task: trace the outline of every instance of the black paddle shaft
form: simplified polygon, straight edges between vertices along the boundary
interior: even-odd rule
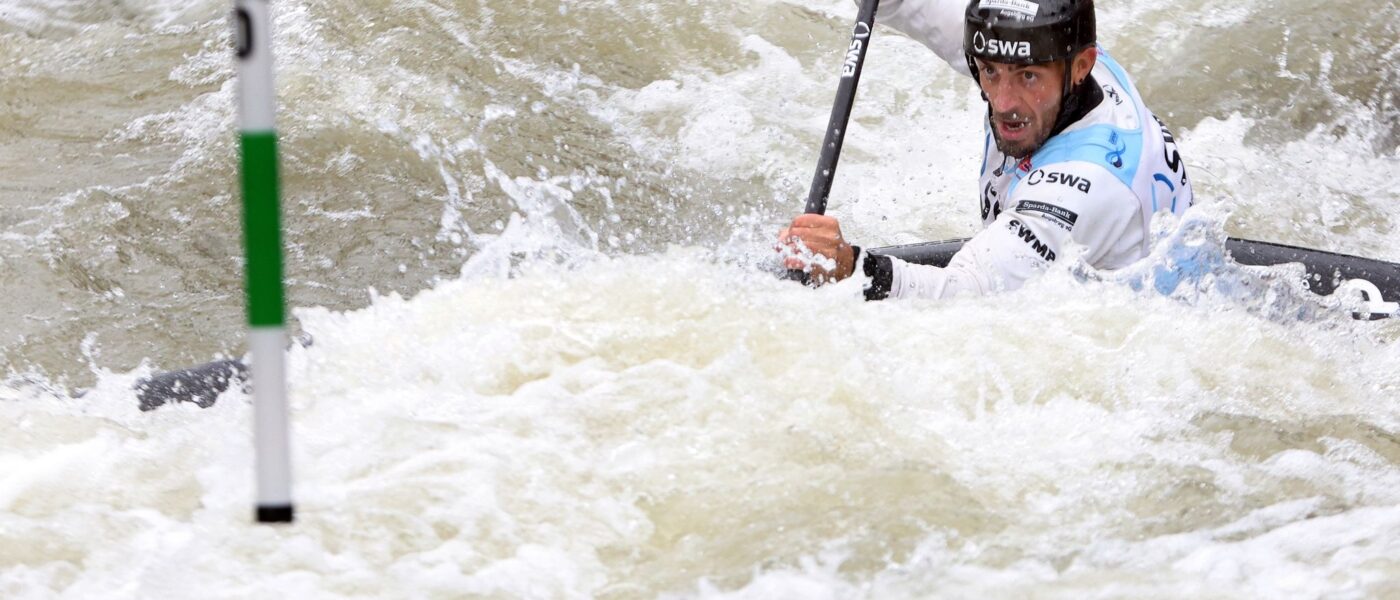
[[[864,0],[861,5],[850,43],[842,65],[841,77],[818,163],[806,203],[805,212],[811,214],[824,214],[833,183],[863,66],[870,43],[879,0]]]

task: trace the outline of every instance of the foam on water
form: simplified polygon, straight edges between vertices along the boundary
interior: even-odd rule
[[[391,294],[354,313],[305,308],[298,315],[317,343],[291,353],[300,522],[288,529],[249,526],[248,398],[233,391],[208,411],[181,406],[145,415],[132,411],[131,375],[109,375],[83,400],[8,387],[0,407],[18,435],[6,435],[3,523],[7,597],[88,597],[103,590],[130,589],[130,597],[171,594],[432,597],[644,597],[664,592],[715,597],[779,597],[820,589],[830,597],[1105,596],[1381,594],[1399,573],[1400,444],[1392,434],[1397,376],[1373,369],[1395,359],[1395,345],[1370,340],[1364,330],[1264,321],[1222,299],[1214,312],[1111,284],[1080,283],[1066,267],[1018,293],[987,300],[864,304],[854,281],[813,292],[687,249],[656,256],[593,259],[569,268],[533,265],[508,280],[496,277],[509,253],[467,264],[468,275],[407,300]],[[522,239],[509,227],[501,245]]]
[[[1223,119],[1206,119],[1186,133],[1192,147],[1195,182],[1206,194],[1231,207],[1237,224],[1232,229],[1253,239],[1286,240],[1292,244],[1400,262],[1400,248],[1394,241],[1400,217],[1400,193],[1387,183],[1400,167],[1400,147],[1379,155],[1371,153],[1371,138],[1363,132],[1336,136],[1319,129],[1310,132],[1302,139],[1276,146],[1260,147],[1240,143],[1257,121],[1235,114]],[[1364,127],[1352,131],[1365,132]]]
[[[811,291],[775,278],[769,245],[776,226],[801,203],[829,106],[833,71],[854,8],[844,0],[803,3],[417,2],[373,4],[374,20],[334,2],[276,3],[284,92],[294,316],[316,342],[290,351],[298,524],[278,529],[251,526],[250,398],[234,389],[205,411],[183,404],[139,414],[130,386],[152,366],[131,370],[114,347],[178,347],[188,355],[238,347],[237,241],[210,224],[235,220],[227,31],[217,2],[94,7],[55,0],[0,8],[0,47],[18,49],[33,35],[60,60],[0,65],[0,74],[57,96],[94,92],[60,76],[74,65],[105,74],[104,44],[131,40],[143,69],[166,78],[131,114],[93,112],[89,140],[117,157],[76,162],[103,177],[1,196],[31,200],[6,226],[0,272],[28,319],[60,319],[47,305],[98,316],[5,345],[13,372],[0,391],[0,596],[11,598],[481,597],[960,598],[1380,597],[1400,593],[1400,328],[1348,320],[1346,302],[1308,297],[1295,270],[1238,268],[1219,260],[1224,232],[1395,259],[1399,160],[1365,121],[1386,112],[1333,88],[1318,93],[1343,116],[1274,140],[1257,134],[1279,122],[1195,96],[1197,120],[1174,124],[1203,204],[1137,268],[1106,275],[1066,260],[1022,291],[986,299],[863,303],[858,280]],[[976,230],[975,177],[984,108],[974,91],[915,42],[878,30],[831,206],[852,239],[872,245],[964,236]],[[1158,1],[1105,7],[1105,28],[1134,70],[1168,70],[1174,30],[1210,26],[1232,33],[1267,10],[1261,3],[1189,8],[1173,22]],[[96,383],[83,397],[22,368],[32,353],[64,354]],[[0,104],[10,114],[60,140],[25,104]],[[1294,52],[1286,69],[1343,88]],[[1170,281],[1162,276],[1189,257],[1213,266]],[[1165,59],[1143,52],[1133,28],[1148,29]],[[91,309],[69,287],[107,295]],[[151,319],[151,304],[194,323]]]

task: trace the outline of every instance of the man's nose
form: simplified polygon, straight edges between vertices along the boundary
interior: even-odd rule
[[[1016,99],[1009,86],[1000,84],[993,84],[984,89],[987,95],[988,100],[994,113],[999,113],[1010,112],[1018,108]]]

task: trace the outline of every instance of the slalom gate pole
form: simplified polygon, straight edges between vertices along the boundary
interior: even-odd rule
[[[284,359],[286,337],[277,140],[275,128],[275,96],[270,34],[269,0],[235,0],[234,22],[238,70],[243,218],[246,259],[246,290],[249,327],[248,340],[254,409],[257,496],[256,518],[259,523],[288,523],[294,520],[289,449],[289,431]]]
[[[809,214],[824,214],[836,172],[865,59],[871,42],[879,0],[862,0],[857,19],[842,67],[840,81],[815,172],[806,202],[805,212]],[[808,275],[801,270],[789,270],[788,279],[808,282]]]

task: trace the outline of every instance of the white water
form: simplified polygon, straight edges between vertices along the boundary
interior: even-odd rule
[[[316,343],[290,352],[298,524],[283,529],[253,526],[249,398],[235,390],[205,411],[185,404],[139,414],[130,386],[150,365],[132,371],[103,350],[210,343],[149,324],[149,302],[173,314],[232,306],[219,349],[237,349],[238,279],[223,274],[237,241],[144,224],[169,210],[199,228],[237,205],[228,198],[230,102],[220,4],[130,12],[35,0],[1,12],[7,49],[32,35],[67,54],[67,68],[103,61],[80,39],[122,40],[122,28],[162,50],[144,70],[171,73],[173,105],[132,116],[90,117],[104,144],[135,154],[114,167],[95,158],[74,159],[95,181],[6,187],[5,288],[17,301],[4,316],[27,341],[5,343],[13,375],[0,396],[0,598],[488,597],[925,598],[1382,598],[1400,594],[1400,339],[1396,323],[1353,323],[1335,303],[1304,298],[1283,271],[1224,270],[1163,297],[1128,286],[1183,247],[1233,233],[1396,260],[1399,163],[1378,109],[1322,85],[1302,102],[1330,102],[1341,116],[1279,132],[1280,122],[1204,96],[1163,102],[1195,116],[1175,125],[1205,207],[1189,221],[1203,236],[1165,243],[1141,270],[1099,278],[1067,263],[1016,294],[945,302],[860,302],[858,281],[809,291],[761,270],[772,230],[799,203],[829,106],[833,56],[853,9],[844,3],[621,7],[606,2],[544,3],[494,17],[548,42],[550,28],[511,21],[541,10],[596,36],[625,20],[654,58],[604,50],[577,70],[548,43],[487,51],[464,13],[489,12],[486,3],[414,4],[386,21],[423,13],[456,32],[414,43],[401,29],[361,56],[358,29],[337,30],[318,20],[335,6],[278,4],[287,56],[289,162],[311,172],[289,180],[295,315]],[[968,235],[974,228],[979,99],[915,42],[884,34],[874,47],[832,206],[853,239],[873,245]],[[1161,8],[1140,2],[1103,6],[1105,26],[1141,79],[1164,82],[1174,63],[1169,34],[1147,55],[1131,31],[1189,29],[1197,19],[1234,31],[1272,9],[1245,3],[1233,17],[1189,6],[1180,21],[1154,24]],[[26,366],[32,355],[94,373],[95,387],[83,397]],[[445,51],[470,71],[510,75],[486,93],[429,59]],[[708,26],[657,42],[644,32],[676,23]],[[403,65],[348,70],[356,57],[402,56]],[[141,282],[175,272],[183,284],[155,295]],[[24,164],[22,141],[10,136],[0,164]],[[172,267],[158,255],[165,243],[195,250]],[[375,196],[391,175],[418,195]],[[1218,71],[1228,68],[1228,47],[1204,48]],[[532,138],[533,127],[572,133],[566,142]],[[1288,65],[1318,82],[1329,80],[1295,56]],[[43,312],[63,303],[89,320]],[[69,281],[87,281],[92,300],[69,291]],[[368,299],[362,286],[405,291]],[[1240,294],[1240,281],[1261,282],[1259,295]],[[37,318],[60,333],[22,329]],[[35,143],[70,149],[56,133]]]

